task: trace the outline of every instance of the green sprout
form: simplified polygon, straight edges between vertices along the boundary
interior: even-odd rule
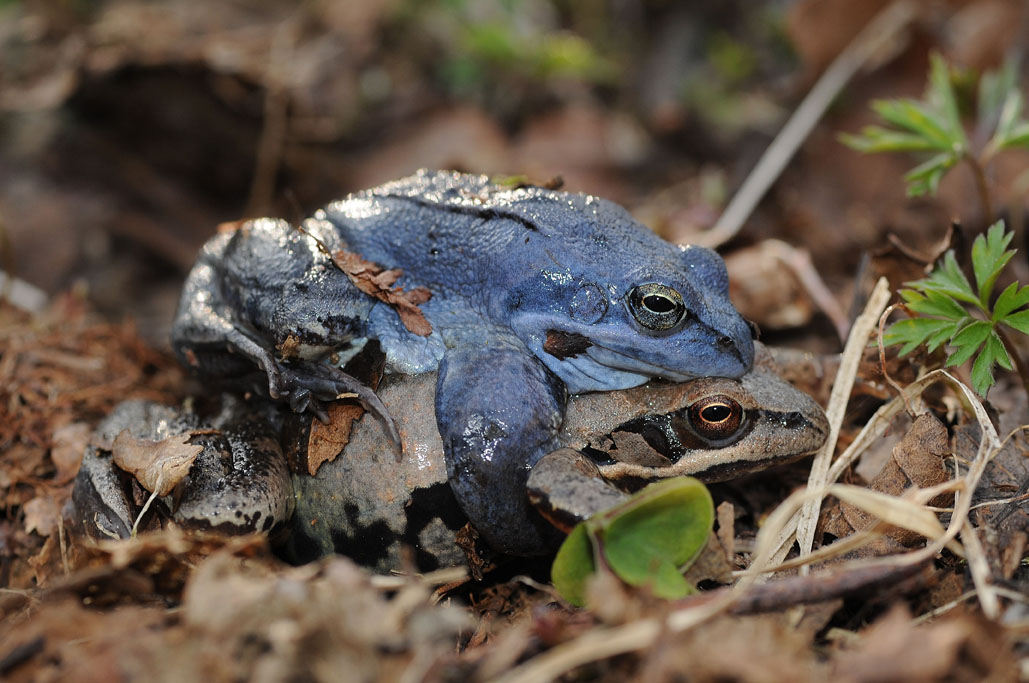
[[[902,344],[901,357],[923,344],[932,352],[946,343],[955,349],[946,362],[946,366],[956,366],[975,357],[972,367],[971,380],[976,392],[984,397],[994,382],[993,368],[997,364],[1011,371],[1013,358],[1025,383],[1027,376],[1016,352],[1006,335],[1004,326],[1029,335],[1029,285],[1021,287],[1016,281],[1003,290],[991,307],[990,302],[998,276],[1017,251],[1008,247],[1014,236],[1014,232],[1006,232],[1002,220],[990,227],[986,235],[979,235],[973,243],[971,258],[976,285],[974,289],[957,263],[953,249],[947,251],[942,261],[927,278],[908,283],[900,293],[907,310],[920,315],[893,323],[884,333],[883,342],[888,345]]]
[[[841,141],[852,148],[864,152],[913,152],[927,154],[929,158],[905,174],[908,196],[935,194],[945,172],[964,161],[972,169],[987,220],[992,222],[993,216],[984,168],[999,151],[1019,147],[1029,147],[1029,122],[1023,118],[1024,99],[1017,87],[1016,71],[1012,62],[999,72],[984,75],[979,82],[977,128],[988,141],[977,150],[966,135],[952,81],[950,68],[940,55],[933,53],[930,59],[929,85],[924,100],[902,99],[874,101],[873,108],[890,127],[870,126],[863,129],[860,135],[842,134]]]
[[[692,477],[675,477],[650,484],[626,501],[577,525],[559,549],[552,566],[551,579],[558,592],[571,604],[582,607],[586,602],[586,583],[601,568],[608,570],[628,585],[648,588],[655,596],[667,599],[682,598],[695,590],[682,575],[706,546],[714,521],[714,509],[710,494],[702,483]]]

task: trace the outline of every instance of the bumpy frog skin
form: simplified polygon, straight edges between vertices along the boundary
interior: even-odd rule
[[[177,502],[163,498],[159,509],[183,525],[241,533],[254,530],[290,529],[284,552],[294,561],[308,561],[332,552],[341,552],[382,571],[400,568],[403,547],[414,548],[416,564],[423,570],[462,563],[465,555],[455,542],[455,534],[467,521],[449,484],[444,449],[433,412],[435,377],[431,374],[386,376],[378,391],[384,403],[397,417],[407,456],[399,464],[378,423],[363,417],[355,424],[347,446],[334,461],[323,464],[316,477],[286,474],[282,450],[297,448],[305,436],[281,427],[282,414],[259,402],[232,401],[211,422],[219,431],[192,439],[206,448]],[[701,379],[679,384],[656,381],[633,389],[572,397],[552,451],[536,462],[518,499],[520,519],[511,521],[511,528],[531,525],[552,542],[560,536],[538,513],[562,530],[624,499],[632,489],[654,479],[685,474],[716,481],[797,458],[819,447],[828,432],[823,412],[813,400],[780,379],[762,346],[754,369],[740,379]],[[75,490],[75,502],[83,525],[89,533],[126,536],[139,507],[128,502],[127,476],[112,466],[109,454],[94,446],[87,451]],[[161,438],[201,426],[200,420],[154,404],[131,402],[122,405],[100,426],[98,441],[110,441],[124,427],[140,437]],[[278,430],[287,435],[282,449],[267,437]],[[286,497],[276,501],[271,491]]]
[[[729,303],[726,270],[720,258],[708,249],[670,245],[631,218],[622,208],[599,198],[532,187],[512,189],[490,184],[484,176],[423,172],[328,205],[295,230],[282,220],[259,219],[209,241],[185,284],[172,340],[182,360],[207,378],[239,376],[261,369],[272,397],[286,399],[294,409],[323,415],[322,402],[352,391],[381,416],[386,412],[374,394],[323,360],[331,355],[346,357],[366,339],[377,339],[386,353],[388,372],[414,374],[436,371],[435,412],[451,484],[463,510],[495,548],[521,554],[546,545],[536,526],[525,523],[517,528],[528,469],[555,446],[568,393],[628,389],[655,377],[679,381],[701,376],[740,377],[752,366],[753,348],[749,327]],[[427,337],[407,331],[394,309],[360,292],[327,256],[340,248],[385,267],[403,269],[399,286],[428,288],[432,299],[420,306],[433,330]],[[274,349],[294,348],[288,360],[276,359]]]

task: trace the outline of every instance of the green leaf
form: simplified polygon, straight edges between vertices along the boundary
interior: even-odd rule
[[[1016,92],[1017,76],[1017,60],[1008,58],[1000,69],[984,73],[980,79],[978,97],[978,118],[979,122],[988,121],[998,121],[1001,117],[1000,113],[1007,102],[1007,98],[1012,92]]]
[[[927,194],[933,195],[937,193],[939,184],[945,172],[957,162],[959,158],[950,152],[944,152],[926,161],[905,174],[904,179],[908,184],[908,196],[919,196]]]
[[[929,99],[939,111],[948,135],[955,144],[960,147],[960,154],[969,147],[960,118],[958,106],[951,82],[949,67],[943,57],[935,52],[930,55]]]
[[[947,367],[958,365],[966,361],[973,356],[992,331],[992,324],[984,321],[976,321],[967,325],[954,336],[950,343],[958,349],[949,357],[946,363]]]
[[[1004,141],[1002,147],[1008,149],[1015,147],[1029,147],[1029,122],[1023,122],[1011,131],[1009,136]]]
[[[681,574],[680,568],[690,562],[704,548],[713,525],[714,515],[713,503],[707,489],[697,480],[687,477],[677,477],[648,485],[626,503],[604,514],[598,534],[602,537],[602,552],[613,572],[631,586],[649,586],[655,595],[668,598],[682,597],[692,590]]]
[[[981,308],[979,300],[956,260],[953,250],[948,250],[944,256],[943,262],[938,265],[928,278],[912,282],[906,283],[906,286],[925,292],[938,292]]]
[[[551,580],[559,594],[568,602],[576,606],[583,606],[585,602],[585,588],[587,580],[595,571],[594,553],[585,522],[577,525],[563,542],[556,555],[551,568]]]
[[[974,274],[979,290],[979,301],[982,309],[987,309],[994,284],[1001,271],[1015,254],[1017,250],[1006,250],[1014,236],[1014,232],[1005,232],[1003,220],[993,224],[989,229],[986,236],[980,235],[975,239],[971,252],[971,257]]]
[[[934,351],[944,343],[950,340],[971,318],[967,317],[940,328],[939,331],[929,336],[925,342],[927,349],[930,353]]]
[[[902,356],[906,355],[923,343],[932,336],[940,333],[945,329],[956,330],[956,324],[950,321],[933,318],[916,317],[898,321],[884,331],[883,340],[884,345],[891,345],[904,344],[899,353]],[[944,339],[949,339],[953,334],[952,330]]]
[[[953,320],[963,318],[967,313],[952,297],[936,291],[927,291],[924,295],[917,293],[918,299],[904,297],[904,291],[912,292],[912,290],[904,290],[900,293],[907,301],[907,308],[923,315],[937,316]]]
[[[907,99],[873,101],[872,108],[885,120],[900,128],[904,128],[921,136],[933,144],[933,148],[951,151],[954,147],[954,142],[946,129],[947,123],[938,113],[920,102]]]
[[[939,145],[923,136],[918,134],[894,131],[876,126],[870,126],[863,129],[860,135],[841,134],[839,138],[843,143],[858,151],[866,153],[895,152],[930,151],[939,150]]]
[[[1010,370],[1012,366],[1011,360],[999,336],[991,330],[982,351],[973,364],[971,375],[973,388],[980,396],[985,396],[989,389],[994,383],[993,368],[995,364],[999,364],[1006,369]]]
[[[1024,334],[1029,334],[1029,311],[1020,311],[1005,317],[1001,322]]]
[[[1013,311],[1029,304],[1029,284],[1019,289],[1019,282],[1014,282],[1007,287],[999,296],[993,308],[992,319],[999,322]]]

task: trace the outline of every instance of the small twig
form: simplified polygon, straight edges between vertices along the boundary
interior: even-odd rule
[[[876,285],[863,312],[854,322],[844,352],[826,411],[830,429],[826,442],[814,457],[807,488],[819,490],[825,487],[831,463],[844,414],[854,383],[858,366],[865,347],[872,332],[876,330],[881,313],[892,296],[887,281],[883,277]],[[808,554],[812,549],[821,503],[820,497],[805,501],[798,520],[797,535],[801,556]],[[807,574],[807,566],[801,568],[801,574]]]
[[[139,524],[143,517],[149,509],[154,500],[157,498],[157,493],[162,487],[164,476],[164,471],[163,469],[158,473],[158,478],[155,484],[154,489],[134,521],[131,531],[130,536],[134,538],[137,534]]]
[[[721,245],[735,236],[815,126],[831,103],[856,72],[903,29],[916,16],[914,6],[909,0],[897,0],[879,12],[836,58],[811,89],[736,193],[714,226],[709,231],[699,234],[696,242],[711,247]]]
[[[913,418],[915,414],[902,388],[890,375],[887,370],[883,339],[885,322],[895,309],[899,308],[900,304],[893,304],[885,309],[879,320],[876,340],[879,357],[881,371],[888,384],[904,399],[907,413]]]

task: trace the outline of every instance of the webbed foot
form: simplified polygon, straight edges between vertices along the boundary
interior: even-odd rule
[[[296,365],[282,365],[272,361],[276,371],[267,371],[269,393],[272,398],[287,400],[292,410],[298,413],[309,411],[326,424],[329,420],[326,404],[342,397],[353,397],[360,401],[365,408],[379,419],[398,453],[402,450],[402,443],[396,424],[376,394],[367,386],[352,376],[333,366],[313,362]]]
[[[533,466],[526,483],[529,499],[536,509],[557,528],[568,533],[577,525],[599,512],[609,509],[629,499],[630,495],[616,488],[604,479],[595,463],[580,452],[570,448],[561,448],[545,455]]]

